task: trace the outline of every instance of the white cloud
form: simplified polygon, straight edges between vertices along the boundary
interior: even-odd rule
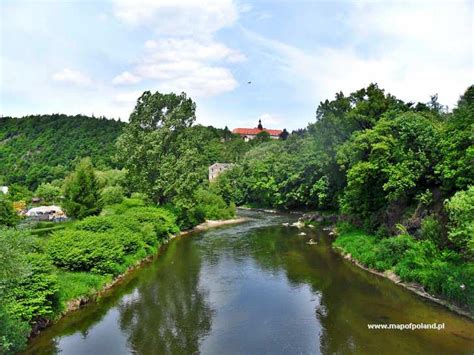
[[[221,43],[211,40],[199,40],[192,38],[179,39],[175,38],[170,38],[156,41],[150,40],[145,42],[145,47],[151,50],[143,59],[144,62],[177,61],[176,62],[185,60],[208,61],[214,61],[225,60],[231,62],[245,61],[246,57],[241,53],[228,47]]]
[[[170,38],[166,39],[150,40],[145,42],[145,51],[132,69],[133,77],[154,80],[153,84],[158,90],[167,91],[186,92],[194,97],[207,97],[230,91],[236,88],[238,84],[230,70],[222,64],[226,62],[236,62],[245,60],[245,56],[239,52],[229,48],[223,44],[209,39],[204,40],[191,38]]]
[[[128,104],[135,103],[140,96],[141,96],[143,92],[141,91],[133,91],[131,92],[125,92],[117,94],[114,98],[114,101],[118,103],[124,104]]]
[[[140,82],[141,81],[141,77],[135,75],[127,71],[126,71],[116,76],[112,81],[112,83],[118,85],[125,85],[136,84]]]
[[[261,120],[262,124],[265,128],[271,128],[274,126],[279,126],[282,124],[283,120],[278,116],[273,114],[268,113],[264,113],[260,115],[259,118]]]
[[[151,85],[159,90],[166,91],[184,91],[194,97],[207,97],[230,91],[236,88],[238,84],[226,63],[237,63],[247,60],[244,54],[214,39],[214,34],[224,27],[231,26],[237,21],[239,12],[248,11],[249,7],[245,5],[237,5],[233,0],[185,0],[181,1],[167,0],[150,1],[146,0],[132,1],[116,0],[115,5],[115,15],[125,23],[135,26],[143,26],[154,30],[154,39],[147,40],[144,44],[144,51],[129,70],[129,74],[147,81]],[[117,81],[134,81],[128,74],[127,79],[116,77]]]
[[[157,42],[152,40],[147,40],[144,45],[145,48],[150,49],[156,48],[157,44]]]
[[[79,71],[66,68],[52,75],[54,81],[80,86],[89,86],[92,84],[92,80],[85,74]]]
[[[154,29],[157,34],[164,36],[168,35],[175,36],[206,36],[212,34],[220,29],[234,24],[238,17],[238,9],[232,0],[119,0],[114,0],[115,6],[114,12],[117,17],[124,22],[132,26],[143,25]]]
[[[350,43],[342,47],[320,47],[315,50],[306,50],[244,30],[248,38],[259,47],[276,68],[283,81],[294,88],[300,101],[321,100],[333,97],[335,93],[342,90],[347,94],[372,82],[376,82],[387,91],[404,100],[427,102],[431,94],[438,93],[440,102],[453,107],[458,98],[471,83],[474,76],[472,44],[472,4],[459,2],[434,2],[409,3],[393,2],[388,3],[366,2],[359,4],[347,21],[353,30]]]

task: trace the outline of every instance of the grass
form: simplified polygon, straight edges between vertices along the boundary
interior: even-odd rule
[[[82,297],[91,295],[101,289],[104,285],[112,280],[112,275],[103,275],[85,272],[74,272],[58,271],[57,276],[58,276],[59,298],[63,310],[68,301]]]
[[[459,254],[447,249],[440,249],[430,240],[417,240],[406,234],[390,237],[380,238],[348,225],[339,225],[339,234],[333,245],[346,253],[350,253],[352,257],[367,267],[382,271],[390,270],[397,274],[404,282],[415,282],[422,285],[427,292],[450,301],[474,313],[474,262],[465,259]]]

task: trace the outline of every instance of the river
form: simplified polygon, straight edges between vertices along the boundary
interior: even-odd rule
[[[331,249],[331,240],[325,231],[307,228],[304,236],[296,227],[284,227],[281,223],[294,221],[296,216],[248,212],[239,212],[252,218],[249,222],[195,233],[172,240],[151,263],[133,273],[97,303],[93,303],[65,317],[30,341],[27,354],[130,354],[335,354],[472,354],[474,350],[474,323],[412,293],[388,280],[359,269]],[[368,330],[368,324],[381,323],[436,323],[445,323],[444,330]],[[318,243],[313,245],[306,244],[310,238]]]

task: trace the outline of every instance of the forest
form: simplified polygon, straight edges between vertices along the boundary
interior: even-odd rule
[[[209,219],[228,219],[234,216],[236,206],[273,208],[284,211],[315,211],[337,217],[337,237],[333,244],[368,267],[382,271],[391,270],[403,280],[419,283],[429,292],[471,312],[474,306],[474,84],[463,92],[455,108],[451,110],[439,103],[435,94],[428,103],[404,102],[373,84],[349,94],[337,93],[334,99],[319,102],[313,123],[278,140],[262,135],[248,143],[230,131],[196,124],[196,103],[185,94],[142,93],[127,123],[93,117],[57,115],[0,118],[0,185],[10,186],[8,194],[0,196],[0,258],[6,262],[0,273],[0,349],[8,353],[22,349],[29,334],[60,317],[71,300],[90,296],[134,264],[157,251],[171,236]],[[62,205],[70,219],[66,223],[31,222],[17,214],[18,210],[32,205],[31,197],[41,198],[44,203]],[[234,167],[224,172],[212,184],[207,179],[208,166],[216,162],[235,163]]]

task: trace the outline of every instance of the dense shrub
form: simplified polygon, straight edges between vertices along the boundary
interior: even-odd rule
[[[33,321],[38,317],[47,317],[53,315],[59,307],[58,296],[57,278],[53,273],[52,265],[48,257],[43,254],[31,253],[27,255],[29,270],[28,274],[15,280],[11,283],[6,291],[7,307],[7,311],[15,316],[27,321]]]
[[[115,204],[108,206],[105,207],[102,213],[102,215],[120,215],[126,213],[130,208],[137,207],[143,207],[145,206],[145,202],[142,198],[134,197],[133,196],[130,198],[126,198],[119,204]]]
[[[37,248],[36,241],[28,232],[12,229],[0,228],[0,258],[1,262],[0,275],[0,353],[14,353],[22,349],[26,342],[26,337],[30,330],[30,323],[36,316],[51,313],[54,304],[55,286],[54,279],[49,278],[47,274],[51,269],[51,264],[43,258],[40,262],[36,256],[29,255]]]
[[[23,349],[26,344],[26,338],[30,331],[30,326],[28,322],[20,319],[14,316],[9,314],[4,307],[3,303],[0,303],[0,354],[12,354]]]
[[[431,239],[417,241],[408,235],[404,235],[379,239],[372,235],[368,235],[361,231],[352,229],[345,226],[342,233],[333,244],[338,247],[366,266],[382,271],[393,270],[403,281],[420,283],[431,294],[440,295],[449,300],[467,307],[472,311],[474,310],[474,262],[465,262],[459,254],[449,250],[440,250]]]
[[[127,255],[133,255],[140,252],[146,254],[152,251],[160,242],[179,231],[176,225],[174,215],[165,209],[150,207],[143,207],[141,203],[133,199],[126,199],[123,204],[127,206],[134,206],[124,210],[121,205],[114,206],[105,216],[90,216],[81,221],[76,223],[72,229],[56,232],[48,242],[47,251],[56,266],[66,270],[75,271],[90,271],[102,274],[116,274],[122,272],[127,263]],[[117,211],[124,214],[109,214]]]
[[[201,188],[196,191],[194,196],[197,205],[197,209],[200,210],[205,219],[211,220],[226,219],[232,218],[235,214],[235,204],[232,202],[228,205],[221,196],[208,190]]]
[[[474,259],[474,186],[470,186],[466,191],[458,191],[450,200],[446,201],[445,206],[449,214],[449,231],[448,236],[451,242],[465,254],[469,258]]]
[[[11,202],[7,200],[0,196],[0,227],[3,226],[15,226],[18,221],[18,218]]]
[[[443,242],[442,234],[443,232],[442,227],[439,221],[433,216],[428,216],[422,220],[420,234],[422,239],[430,240],[437,245],[441,246]]]
[[[377,260],[375,263],[375,267],[379,270],[385,270],[389,269],[395,265],[398,261],[402,259],[407,251],[412,248],[415,242],[409,235],[398,235],[400,236],[385,238],[383,239],[377,244],[375,256]]]
[[[108,186],[103,189],[101,193],[101,198],[104,205],[108,205],[120,203],[123,201],[124,197],[124,191],[122,187],[118,186]]]
[[[118,273],[120,263],[123,262],[124,252],[124,248],[121,241],[117,238],[115,233],[108,232],[94,233],[86,231],[68,230],[54,233],[50,240],[48,241],[47,252],[55,265],[66,270],[75,271],[91,271],[99,273],[109,273],[114,274]]]

